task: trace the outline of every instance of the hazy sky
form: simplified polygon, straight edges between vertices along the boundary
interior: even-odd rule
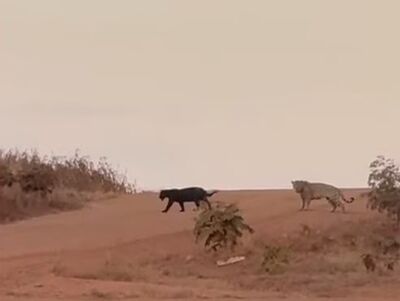
[[[249,188],[288,187],[292,178],[327,182],[341,186],[365,186],[370,161],[380,154],[400,159],[400,1],[344,0],[340,1],[302,0],[219,1],[93,0],[0,0],[0,147],[36,148],[43,153],[70,154],[77,148],[95,158],[104,155],[123,169],[144,188],[197,185],[209,188]]]

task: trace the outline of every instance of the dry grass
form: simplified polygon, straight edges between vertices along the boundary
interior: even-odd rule
[[[344,297],[356,288],[364,288],[378,284],[399,284],[400,270],[388,271],[382,266],[374,273],[367,273],[361,259],[361,255],[365,252],[373,252],[377,240],[390,235],[387,228],[376,221],[369,220],[360,222],[350,222],[321,232],[311,228],[306,231],[301,230],[295,235],[282,241],[272,241],[267,244],[271,247],[266,249],[265,244],[258,241],[254,241],[237,250],[240,254],[246,254],[246,260],[241,263],[221,268],[216,267],[216,256],[205,253],[202,249],[194,249],[191,258],[187,260],[187,253],[174,252],[162,255],[151,254],[151,260],[147,255],[145,263],[141,262],[141,258],[134,256],[121,256],[116,253],[109,253],[108,258],[89,267],[76,266],[69,270],[64,267],[56,267],[60,272],[59,276],[96,280],[132,282],[154,282],[173,285],[177,283],[200,283],[211,286],[217,282],[222,282],[233,290],[243,290],[256,292],[269,291],[281,293],[299,293],[312,296],[323,297]],[[272,265],[284,263],[277,271],[265,268],[266,250],[268,255],[272,249],[285,252],[272,252],[278,255]],[[185,298],[191,295],[191,291],[182,291],[173,298]]]
[[[111,300],[115,297],[113,295],[109,293],[103,292],[97,289],[93,289],[90,293],[90,296],[95,298],[98,299]]]
[[[400,269],[388,271],[384,264],[380,264],[375,273],[368,273],[362,261],[361,254],[368,252],[378,257],[383,255],[375,246],[383,240],[388,241],[399,234],[391,231],[391,227],[376,220],[369,219],[364,221],[350,222],[334,227],[325,231],[319,231],[306,226],[295,236],[285,241],[277,242],[277,248],[290,249],[290,259],[283,272],[279,273],[262,273],[257,267],[260,261],[258,257],[263,253],[255,250],[255,255],[249,261],[248,265],[252,266],[253,272],[248,272],[247,277],[231,278],[232,283],[236,286],[250,290],[263,290],[267,287],[271,290],[282,292],[296,292],[321,297],[344,297],[355,289],[379,284],[399,284]],[[242,266],[242,275],[244,270]]]
[[[70,266],[66,265],[61,262],[57,262],[52,269],[52,273],[57,276],[62,277],[92,280],[113,281],[118,282],[147,281],[146,271],[139,266],[133,264],[126,260],[121,260],[120,258],[107,255],[105,259],[100,261],[95,264],[88,264],[81,266]]]
[[[209,289],[223,287],[233,292],[240,291],[263,293],[267,291],[288,294],[292,293],[320,297],[344,297],[358,290],[366,290],[375,286],[388,287],[400,285],[400,265],[395,267],[395,271],[388,271],[382,263],[374,273],[368,273],[363,265],[362,254],[371,253],[380,256],[382,243],[394,239],[399,240],[399,234],[389,226],[384,217],[376,215],[363,218],[356,218],[332,223],[330,228],[304,225],[299,224],[299,228],[288,235],[275,235],[266,231],[258,236],[246,241],[235,250],[235,255],[246,255],[246,261],[221,268],[216,267],[216,261],[221,254],[209,254],[194,244],[192,235],[189,231],[147,241],[135,242],[113,250],[104,255],[94,256],[92,252],[83,259],[81,253],[79,261],[65,267],[56,267],[60,276],[98,280],[159,284],[172,287],[176,286],[191,288],[196,282],[196,287],[203,287]],[[166,294],[178,298],[188,298],[194,293],[190,291],[177,291]],[[141,292],[141,296],[153,295],[151,289],[147,292]],[[154,296],[165,296],[165,292],[155,291]]]
[[[0,223],[7,223],[31,217],[38,216],[45,214],[68,210],[73,210],[82,208],[86,202],[92,199],[90,194],[80,193],[62,189],[56,189],[51,195],[44,197],[39,193],[23,193],[19,186],[14,186],[9,189],[3,189],[0,196]]]
[[[133,192],[135,188],[128,182],[126,176],[120,173],[116,170],[107,162],[106,158],[102,158],[97,162],[93,162],[89,157],[80,155],[77,151],[73,157],[56,157],[41,156],[36,152],[0,151],[0,166],[5,170],[1,173],[7,174],[10,171],[17,174],[24,175],[35,172],[47,181],[51,181],[56,186],[70,188],[79,191],[96,191],[129,193]]]
[[[9,222],[24,218],[52,212],[79,209],[88,201],[100,195],[128,193],[135,193],[135,187],[128,183],[126,176],[113,169],[104,157],[97,163],[91,161],[89,157],[82,156],[77,152],[72,158],[39,156],[38,152],[0,151],[0,222]]]

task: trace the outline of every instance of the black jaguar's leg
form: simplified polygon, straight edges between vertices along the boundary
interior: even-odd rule
[[[207,197],[204,199],[204,201],[207,205],[209,210],[211,210],[211,208],[212,210],[211,205]]]
[[[195,201],[194,204],[195,202],[196,208],[195,207],[194,211],[198,211],[200,209],[200,205],[199,201]]]
[[[180,212],[184,212],[185,211],[184,202],[182,201],[180,202],[179,203],[179,204],[181,208]]]
[[[164,213],[168,212],[168,211],[171,207],[173,205],[173,201],[169,200],[168,199],[168,203],[166,207],[162,212]]]

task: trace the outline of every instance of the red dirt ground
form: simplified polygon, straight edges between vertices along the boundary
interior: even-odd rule
[[[196,214],[188,204],[186,213],[181,213],[175,204],[167,214],[160,213],[165,205],[152,192],[96,202],[81,210],[45,216],[0,226],[0,301],[73,300],[195,300],[199,299],[220,300],[323,300],[399,300],[400,287],[397,282],[389,278],[383,280],[366,275],[365,284],[354,288],[341,284],[338,291],[334,291],[336,281],[346,282],[332,276],[332,287],[318,286],[318,278],[311,284],[295,284],[292,290],[292,281],[284,275],[279,278],[280,283],[269,286],[268,280],[258,283],[260,275],[246,274],[247,261],[225,268],[214,267],[214,259],[206,256],[199,246],[195,245],[191,231]],[[255,240],[269,241],[283,238],[287,239],[304,224],[323,231],[350,221],[362,221],[375,218],[376,214],[365,210],[365,201],[359,200],[347,207],[348,213],[331,214],[329,204],[324,201],[314,201],[309,212],[299,212],[300,200],[293,191],[249,191],[221,192],[213,197],[212,201],[217,200],[236,203],[242,211],[246,221],[257,231],[253,238],[245,240],[248,250]],[[359,190],[344,191],[346,195],[358,195]],[[232,277],[236,272],[237,280]]]

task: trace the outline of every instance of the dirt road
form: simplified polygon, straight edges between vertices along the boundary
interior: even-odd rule
[[[160,212],[165,206],[152,192],[92,203],[82,210],[44,216],[11,224],[0,226],[0,301],[29,300],[136,300],[175,299],[192,300],[199,299],[222,300],[242,299],[251,300],[264,299],[311,300],[309,296],[299,293],[263,291],[235,288],[218,278],[224,271],[219,271],[210,278],[191,275],[178,275],[181,270],[166,271],[163,264],[169,260],[169,267],[174,260],[187,260],[189,265],[190,256],[197,252],[190,233],[196,213],[192,211],[193,207],[188,204],[186,213],[180,213],[178,206],[173,206],[167,215]],[[316,201],[312,204],[312,210],[307,212],[298,212],[300,202],[297,195],[290,191],[237,191],[235,192],[222,192],[213,197],[213,201],[219,200],[238,204],[246,219],[255,229],[258,237],[267,238],[289,235],[303,224],[322,229],[350,220],[362,219],[371,214],[365,210],[365,203],[359,201],[347,206],[348,214],[330,214],[328,202]],[[128,281],[103,280],[104,273],[110,273],[111,268],[122,262],[130,267],[138,268],[138,272],[134,275],[130,272]],[[353,294],[350,300],[367,300],[369,296],[375,300],[380,296],[379,286],[371,292]],[[381,300],[391,300],[392,296],[385,287]],[[346,191],[348,195],[357,195],[358,191]],[[118,270],[117,275],[122,276],[122,272]],[[200,264],[198,270],[203,268]]]

